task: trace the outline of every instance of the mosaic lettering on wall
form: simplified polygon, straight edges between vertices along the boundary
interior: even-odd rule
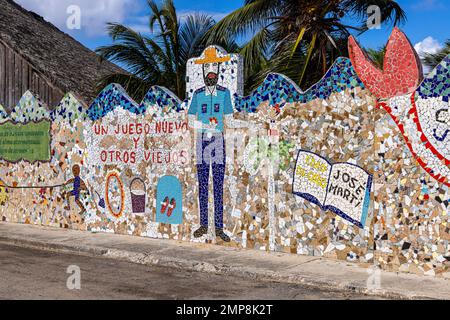
[[[364,227],[368,214],[372,181],[372,176],[363,169],[355,165],[348,163],[338,163],[332,164],[327,160],[313,153],[301,150],[298,155],[295,170],[293,184],[293,193],[319,206],[324,210],[330,210],[347,220],[362,228]]]
[[[65,95],[59,105],[50,111],[48,107],[40,101],[39,97],[27,90],[20,100],[17,106],[13,107],[9,114],[4,112],[2,122],[10,121],[23,124],[28,123],[50,123],[50,150],[47,161],[38,161],[32,164],[23,160],[16,162],[3,161],[1,167],[2,184],[6,186],[7,200],[3,204],[4,211],[3,220],[17,222],[41,224],[58,227],[72,227],[78,229],[84,229],[83,225],[84,215],[86,208],[92,200],[84,182],[80,177],[86,175],[85,162],[85,142],[82,134],[85,108],[71,93]],[[47,138],[43,141],[47,144]]]
[[[330,257],[366,265],[374,263],[388,269],[441,273],[446,270],[445,257],[450,256],[448,220],[450,194],[446,181],[448,166],[445,161],[448,149],[448,57],[420,84],[421,74],[413,50],[402,33],[395,29],[393,39],[389,42],[385,71],[373,69],[354,40],[350,40],[350,50],[355,70],[350,59],[338,58],[320,81],[304,92],[284,75],[270,74],[262,84],[248,96],[242,96],[242,59],[215,46],[208,47],[200,57],[191,59],[187,67],[187,99],[183,102],[168,90],[157,86],[150,88],[142,102],[134,102],[120,85],[112,84],[106,87],[88,109],[69,92],[51,112],[32,92],[26,92],[18,105],[7,112],[0,107],[0,123],[46,121],[50,122],[50,161],[33,163],[0,161],[0,211],[5,221],[168,239],[222,244],[233,247]],[[417,167],[415,160],[425,162]]]
[[[50,157],[50,121],[42,120],[38,122],[16,123],[10,122],[10,121],[0,124],[0,158],[10,162],[16,162],[20,160],[25,160],[30,162],[43,161],[48,161]]]
[[[375,170],[374,236],[376,248],[375,263],[388,270],[407,272],[423,275],[441,276],[447,272],[450,259],[450,230],[447,226],[450,221],[450,195],[449,180],[450,176],[448,154],[446,113],[449,108],[449,55],[422,81],[421,65],[414,50],[405,35],[396,29],[393,34],[387,48],[384,70],[392,75],[393,79],[384,85],[378,83],[381,71],[376,69],[367,58],[354,39],[350,39],[349,46],[351,58],[356,70],[364,83],[377,97],[377,106],[380,111],[376,117],[375,151],[378,155]]]
[[[309,114],[309,106],[298,106],[299,102],[317,102],[322,106],[344,98],[350,101],[364,89],[348,59],[339,59],[319,83],[304,93],[288,79],[279,75],[294,98],[284,94],[285,88],[278,86],[268,87],[258,99],[259,106],[248,108],[246,98],[239,95],[242,90],[240,78],[241,60],[237,55],[228,54],[218,47],[210,47],[198,58],[192,59],[188,72],[202,72],[202,77],[190,82],[195,90],[190,99],[183,103],[165,88],[151,87],[141,104],[133,101],[119,85],[112,84],[105,88],[87,110],[79,104],[73,96],[66,97],[57,108],[46,114],[52,122],[52,132],[58,142],[69,131],[76,135],[52,145],[52,170],[60,174],[58,182],[39,192],[40,201],[36,201],[40,217],[31,216],[24,207],[20,212],[27,222],[54,225],[60,221],[60,226],[98,231],[195,241],[222,242],[235,246],[265,250],[292,250],[285,236],[288,226],[280,227],[287,209],[296,210],[297,206],[283,206],[280,197],[292,201],[292,182],[295,145],[301,145],[299,130],[288,130],[289,123],[293,124],[292,113],[298,110]],[[251,140],[267,148],[257,159],[269,158],[255,163],[258,174],[249,176],[246,163],[255,159],[246,156],[244,151],[252,146]],[[62,219],[49,219],[46,213],[51,205]],[[174,178],[170,190],[158,187],[168,177]],[[304,245],[296,247],[294,252],[305,253],[303,248],[316,245],[305,239]],[[294,127],[305,129],[305,117],[299,116]],[[247,135],[254,129],[263,134],[254,139]],[[13,193],[25,192],[35,195],[35,190],[14,189]],[[65,147],[78,156],[72,157],[62,151]],[[238,75],[224,82],[230,74]],[[319,221],[316,231],[322,233]],[[279,189],[282,184],[291,190]],[[292,219],[307,219],[292,215]],[[312,220],[307,225],[313,227]],[[336,161],[344,159],[334,157]],[[39,220],[42,215],[45,221]]]
[[[87,162],[90,168],[89,172],[98,172],[91,180],[91,185],[98,197],[100,211],[105,213],[109,220],[116,225],[129,222],[130,215],[149,219],[154,216],[159,206],[155,205],[157,199],[151,200],[155,193],[156,177],[157,172],[164,173],[168,171],[177,172],[181,171],[191,162],[191,149],[188,124],[185,114],[181,112],[181,101],[165,88],[157,87],[152,87],[139,105],[133,101],[120,85],[112,84],[103,90],[87,111],[88,116],[93,122],[85,131],[86,139],[89,149]],[[100,221],[94,229],[109,230],[112,226],[105,226],[98,218],[98,214],[93,214],[91,221],[96,225],[95,221]],[[181,209],[183,201],[179,200],[178,205],[177,216],[182,219]]]

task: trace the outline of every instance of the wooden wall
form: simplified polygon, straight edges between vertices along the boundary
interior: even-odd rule
[[[41,98],[41,100],[51,107],[57,106],[64,94],[62,91],[56,88],[48,81],[29,63],[0,40],[0,104],[7,108],[15,106],[19,101],[25,91],[30,90]]]

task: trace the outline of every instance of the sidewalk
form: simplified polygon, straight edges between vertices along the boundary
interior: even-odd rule
[[[322,258],[278,253],[269,253],[252,250],[241,250],[225,247],[168,240],[160,240],[137,237],[48,228],[26,225],[0,223],[0,242],[39,249],[74,253],[123,260],[135,263],[178,268],[202,272],[239,275],[257,280],[266,280],[293,283],[324,289],[350,291],[392,298],[413,299],[450,299],[450,280],[406,274],[381,272],[381,290],[372,291],[367,289],[367,280],[369,276],[368,270],[349,263]]]

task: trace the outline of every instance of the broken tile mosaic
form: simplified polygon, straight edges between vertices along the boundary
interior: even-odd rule
[[[33,92],[26,91],[18,105],[10,109],[0,107],[0,127],[10,120],[21,125],[16,132],[28,132],[27,124],[42,121],[50,122],[49,161],[31,163],[25,160],[17,162],[0,161],[0,212],[3,221],[157,238],[218,244],[233,247],[335,258],[366,266],[378,265],[385,269],[426,275],[443,276],[449,272],[450,251],[449,214],[450,190],[449,140],[447,136],[449,121],[449,56],[421,83],[420,67],[405,35],[396,29],[389,43],[385,71],[374,70],[354,40],[350,40],[351,60],[339,57],[322,80],[304,92],[283,75],[272,74],[249,96],[243,97],[242,58],[215,46],[210,47],[199,57],[190,60],[187,67],[187,100],[181,101],[167,89],[155,86],[151,88],[141,103],[135,103],[117,83],[107,86],[88,108],[69,92],[51,111]],[[314,155],[315,162],[304,160],[316,171],[320,169],[320,158],[338,183],[334,184],[329,173],[324,181],[299,169],[297,157],[302,151]],[[359,181],[366,188],[355,186],[354,197],[343,189],[352,181]],[[34,138],[37,144],[26,146],[30,150],[43,147],[39,131]],[[0,154],[13,148],[2,148],[16,138],[3,136]],[[212,150],[204,166],[198,166],[199,155]],[[312,187],[321,181],[327,186],[323,195]],[[336,192],[336,199],[325,200],[325,193]],[[223,161],[213,168],[214,161]]]

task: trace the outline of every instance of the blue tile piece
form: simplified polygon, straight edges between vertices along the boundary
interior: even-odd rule
[[[417,90],[417,94],[423,99],[432,98],[437,98],[442,97],[442,101],[449,102],[450,94],[450,55],[447,55],[447,57],[425,78],[421,85]]]
[[[171,92],[165,88],[157,86],[153,86],[146,94],[141,104],[137,104],[126,92],[119,84],[110,84],[101,92],[88,109],[87,112],[89,118],[94,121],[104,117],[107,114],[119,106],[126,110],[136,114],[144,114],[148,106],[156,105],[162,108],[168,107],[171,110],[178,112],[182,111],[182,102]]]
[[[235,106],[238,111],[252,112],[256,112],[257,107],[264,102],[269,101],[271,105],[281,105],[294,102],[306,103],[318,98],[322,99],[326,99],[333,93],[340,92],[347,89],[353,89],[357,87],[365,88],[362,82],[358,77],[351,63],[350,59],[346,58],[338,58],[322,79],[307,90],[303,92],[292,80],[280,74],[269,74],[264,81],[263,84],[253,91],[251,95],[244,97],[235,96]]]
[[[0,121],[2,121],[8,119],[9,115],[8,114],[3,108],[0,104]]]
[[[133,113],[139,114],[143,112],[139,105],[130,98],[124,89],[120,85],[116,84],[110,84],[100,93],[88,109],[87,112],[88,117],[93,121],[103,118],[107,114],[115,110],[115,108],[120,107]]]
[[[64,120],[69,122],[70,125],[73,125],[75,120],[85,121],[87,116],[86,112],[84,107],[74,95],[70,93],[67,93],[60,102],[50,113],[50,118],[52,122]]]
[[[148,106],[152,106],[156,105],[162,108],[167,107],[171,110],[178,112],[184,110],[182,107],[182,102],[169,90],[163,87],[153,86],[147,93],[144,98],[140,106],[142,110],[146,110]]]
[[[280,74],[269,74],[263,83],[247,97],[234,96],[235,108],[238,112],[255,112],[258,106],[265,101],[269,101],[273,105],[294,102],[306,103],[318,98],[325,99],[329,97],[332,93],[340,92],[347,89],[352,89],[358,87],[364,88],[364,85],[358,77],[348,58],[338,58],[322,79],[304,92],[290,79]],[[157,106],[178,112],[182,112],[187,104],[187,100],[183,102],[179,99],[170,91],[166,88],[155,86],[150,89],[143,100],[139,105],[131,99],[120,85],[116,84],[111,84],[104,89],[90,106],[87,112],[89,118],[94,121],[100,119],[119,106],[133,113],[138,114],[145,113],[148,106]]]

